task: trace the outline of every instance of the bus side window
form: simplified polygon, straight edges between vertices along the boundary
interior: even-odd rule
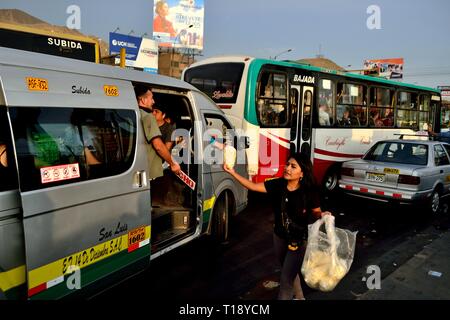
[[[334,87],[332,81],[328,79],[321,79],[319,89],[319,105],[318,109],[319,113],[319,124],[322,126],[332,126],[335,122],[334,114],[335,115],[334,109],[333,96]]]

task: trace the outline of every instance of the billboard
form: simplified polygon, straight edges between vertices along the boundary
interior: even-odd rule
[[[169,47],[195,49],[199,51],[203,51],[204,17],[204,0],[154,0],[153,38],[160,46]]]
[[[438,90],[442,91],[441,92],[441,94],[442,100],[449,101],[450,101],[450,86],[438,86]]]
[[[364,60],[364,70],[369,70],[378,69],[378,76],[388,79],[403,79],[403,72],[404,58],[393,58],[391,59],[380,59]]]
[[[158,46],[156,41],[146,38],[137,37],[111,32],[109,35],[109,41],[110,55],[119,54],[121,48],[126,48],[126,56],[125,65],[128,67],[141,68],[152,73],[158,73]],[[116,58],[116,64],[120,63],[120,58]]]

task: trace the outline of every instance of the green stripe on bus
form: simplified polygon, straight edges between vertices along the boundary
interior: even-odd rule
[[[150,256],[150,244],[129,253],[125,250],[111,257],[89,266],[80,270],[81,272],[81,289],[105,277],[130,265],[133,263]],[[64,297],[72,293],[77,290],[68,290],[66,282],[71,275],[66,275],[63,282],[31,297],[30,300],[52,300]]]

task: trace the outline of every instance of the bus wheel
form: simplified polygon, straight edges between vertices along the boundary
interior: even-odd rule
[[[229,216],[230,208],[230,198],[227,192],[224,192],[219,198],[214,208],[212,216],[211,227],[212,228],[211,232],[212,238],[215,243],[226,244],[228,239]]]

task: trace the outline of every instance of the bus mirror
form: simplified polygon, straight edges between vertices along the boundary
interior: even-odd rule
[[[248,136],[244,136],[243,139],[243,148],[246,149],[250,148],[250,138]]]

